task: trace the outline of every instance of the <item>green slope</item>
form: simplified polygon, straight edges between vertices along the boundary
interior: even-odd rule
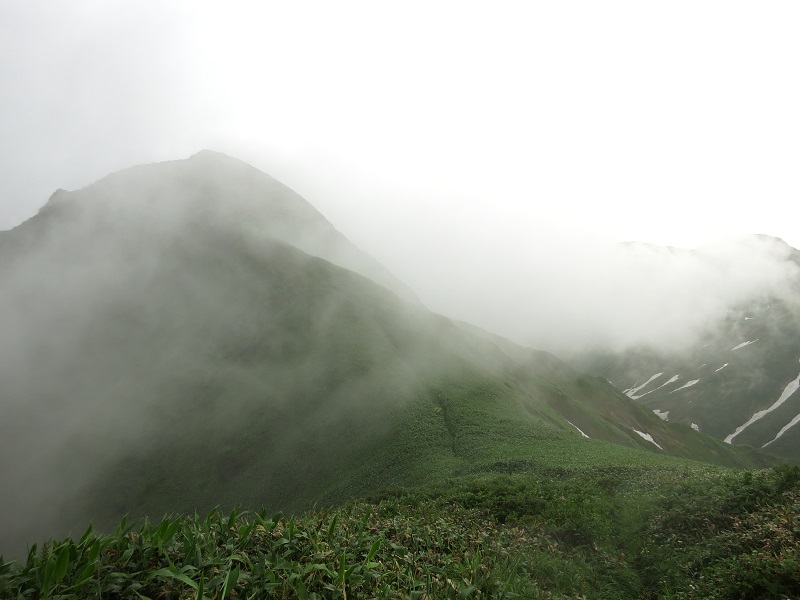
[[[436,315],[360,275],[293,247],[286,237],[303,238],[303,231],[280,237],[254,233],[222,209],[228,199],[220,178],[205,186],[193,178],[187,192],[169,168],[159,165],[156,174],[144,167],[70,198],[2,238],[0,314],[7,334],[0,371],[6,385],[0,433],[0,461],[6,493],[0,499],[0,552],[14,552],[33,540],[82,529],[89,519],[106,528],[120,517],[205,511],[216,505],[297,509],[316,503],[331,504],[393,486],[423,485],[456,476],[606,465],[673,465],[693,458],[733,467],[769,464],[770,458],[727,446],[680,426],[665,423],[601,379],[581,375],[550,354],[525,349]],[[130,187],[147,191],[145,208],[124,196]],[[635,431],[652,436],[659,448]]]
[[[667,413],[669,421],[697,427],[702,431],[721,440],[729,439],[734,444],[759,448],[795,461],[800,460],[800,428],[788,427],[800,411],[800,395],[791,392],[792,384],[800,374],[800,309],[793,299],[772,297],[752,301],[731,309],[718,323],[710,323],[707,330],[697,343],[681,352],[664,352],[649,348],[635,348],[620,353],[598,352],[576,359],[575,365],[607,378],[648,408]],[[788,395],[777,406],[785,390]],[[760,413],[760,417],[750,423],[751,418]],[[740,433],[728,438],[744,425]]]

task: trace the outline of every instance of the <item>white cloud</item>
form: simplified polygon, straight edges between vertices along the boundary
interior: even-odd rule
[[[632,339],[627,327],[615,327],[622,317],[643,332],[668,334],[678,319],[700,318],[725,295],[749,286],[742,273],[765,278],[755,257],[743,256],[721,271],[710,268],[715,258],[669,260],[649,250],[622,257],[608,241],[631,240],[687,246],[746,232],[779,235],[797,248],[800,117],[800,79],[791,76],[800,47],[796,29],[800,9],[792,2],[755,7],[724,2],[679,2],[661,6],[631,2],[504,3],[499,6],[465,2],[408,2],[398,6],[366,2],[225,3],[51,2],[0,7],[0,165],[0,227],[10,227],[34,213],[57,187],[74,189],[130,164],[180,158],[207,146],[245,159],[299,191],[348,236],[414,287],[430,306],[525,339],[565,343],[575,330],[615,339]],[[567,323],[560,334],[535,329]],[[667,289],[673,302],[658,304]],[[607,332],[596,321],[605,317]]]

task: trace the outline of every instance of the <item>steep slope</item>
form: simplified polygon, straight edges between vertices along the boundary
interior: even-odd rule
[[[791,281],[785,295],[755,298],[733,307],[717,322],[709,323],[707,329],[694,345],[683,350],[668,352],[646,347],[634,348],[618,353],[601,351],[580,357],[574,363],[577,367],[607,378],[628,395],[655,411],[665,420],[682,423],[729,443],[748,445],[795,460],[800,460],[800,396],[797,392],[800,373],[800,281]],[[786,259],[800,265],[800,252],[792,250]]]
[[[121,516],[205,510],[216,504],[291,508],[371,493],[386,486],[420,484],[463,473],[525,469],[532,464],[608,464],[669,461],[668,453],[739,466],[762,464],[769,459],[741,452],[682,427],[665,423],[601,379],[581,375],[551,355],[526,349],[437,315],[354,272],[306,252],[308,241],[335,230],[301,201],[297,218],[291,197],[281,185],[250,199],[248,182],[270,180],[228,157],[206,153],[192,159],[131,169],[73,194],[60,194],[33,219],[0,237],[0,380],[4,381],[0,444],[4,492],[0,500],[0,553],[13,551],[31,540],[84,527],[87,520],[106,525]],[[341,239],[340,254],[358,255]],[[290,216],[280,220],[275,205]]]

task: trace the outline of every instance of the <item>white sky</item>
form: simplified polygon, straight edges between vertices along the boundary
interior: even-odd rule
[[[491,271],[503,252],[524,257],[592,239],[635,240],[686,247],[740,233],[770,233],[800,248],[800,6],[796,1],[531,2],[323,2],[0,0],[0,229],[7,229],[34,214],[56,188],[78,189],[114,170],[137,164],[185,157],[207,147],[247,160],[301,193],[361,248],[377,257],[436,307],[434,288],[453,271]]]

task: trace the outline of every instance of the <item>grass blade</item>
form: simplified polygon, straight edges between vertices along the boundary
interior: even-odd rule
[[[70,544],[65,544],[60,550],[54,567],[53,576],[53,584],[56,585],[61,582],[66,575],[69,567],[70,551]]]
[[[185,574],[180,572],[165,568],[163,568],[156,571],[152,572],[148,579],[151,580],[156,577],[160,577],[164,579],[173,579],[178,580],[188,585],[196,591],[199,589],[199,585]]]
[[[334,530],[338,520],[338,514],[333,516],[333,518],[329,526],[327,533],[327,540],[330,544],[333,534]]]
[[[373,543],[371,547],[365,562],[369,563],[376,554],[381,544],[381,539],[376,539]]]
[[[220,600],[225,600],[235,586],[238,579],[239,574],[240,570],[238,564],[235,568],[230,570],[227,576],[223,586],[222,594]]]

